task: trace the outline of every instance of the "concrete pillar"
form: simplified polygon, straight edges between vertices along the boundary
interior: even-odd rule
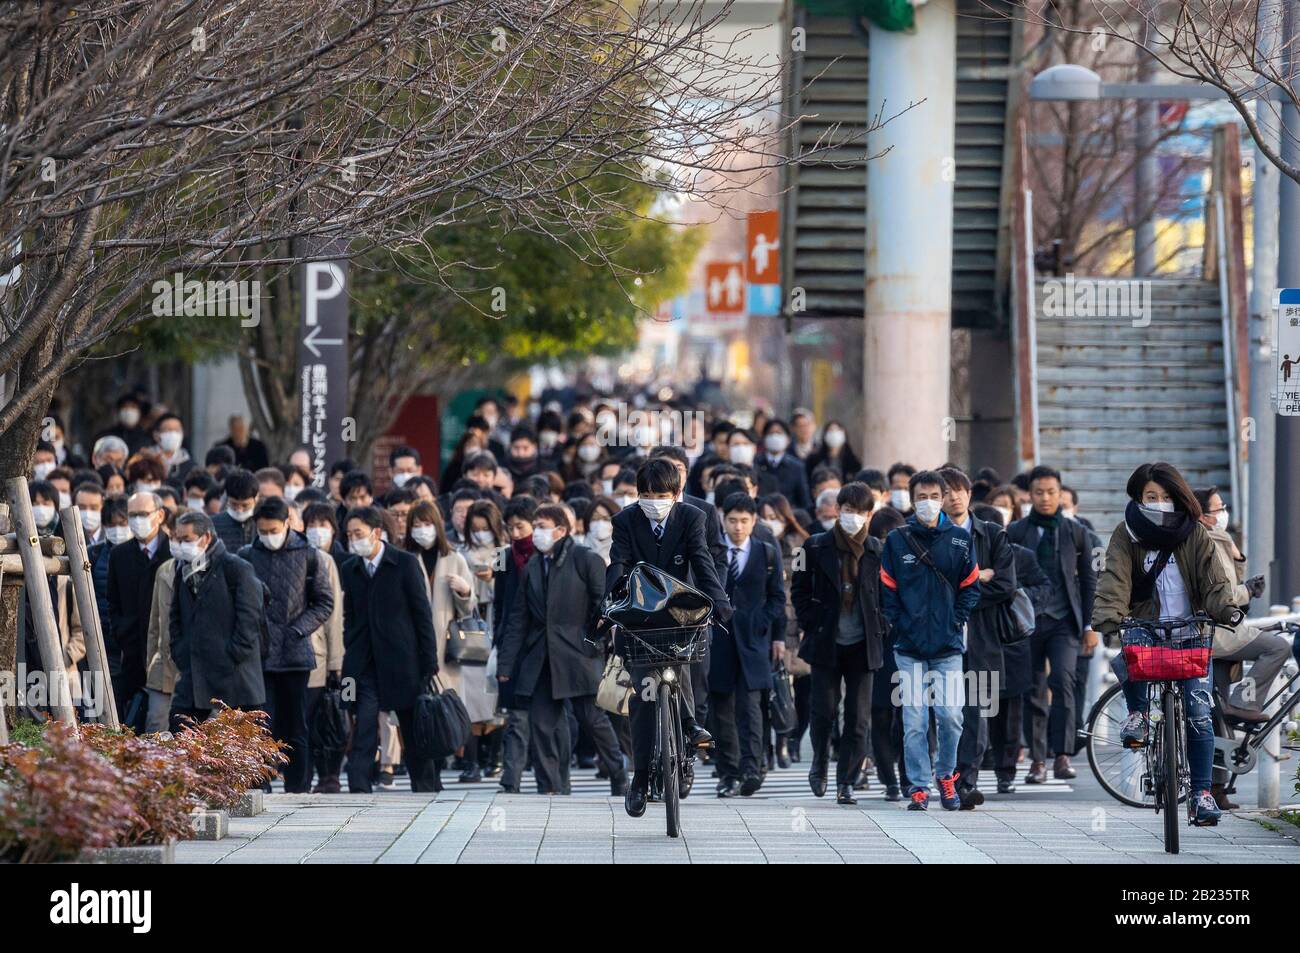
[[[868,136],[865,317],[863,390],[865,403],[863,457],[883,467],[901,459],[919,467],[935,466],[946,460],[955,431],[949,408],[953,191],[955,176],[955,109],[956,19],[954,4],[928,3],[917,8],[915,33],[892,33],[876,27],[870,30],[869,115],[890,121]],[[891,120],[911,103],[917,105]]]

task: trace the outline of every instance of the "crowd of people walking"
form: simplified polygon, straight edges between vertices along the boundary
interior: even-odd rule
[[[596,705],[614,647],[600,621],[602,601],[639,561],[657,566],[711,597],[717,621],[706,656],[684,682],[683,736],[713,773],[711,796],[752,797],[774,767],[806,762],[811,792],[851,805],[874,777],[888,800],[925,811],[935,793],[944,810],[976,810],[989,792],[1075,777],[1089,664],[1125,617],[1187,616],[1203,610],[1223,622],[1262,591],[1262,579],[1246,579],[1218,488],[1191,488],[1171,464],[1151,463],[1132,474],[1123,523],[1094,528],[1061,473],[1045,464],[1005,480],[988,467],[969,473],[948,461],[864,467],[843,420],[818,421],[804,409],[784,420],[761,412],[709,417],[691,407],[637,407],[637,423],[615,399],[568,395],[532,409],[489,396],[478,401],[445,467],[429,466],[411,446],[391,450],[383,485],[351,459],[314,475],[305,449],[276,465],[241,417],[199,462],[186,447],[184,421],[134,394],[119,400],[117,425],[94,438],[88,461],[70,451],[59,423],[36,450],[30,490],[39,531],[58,534],[57,508],[76,505],[85,531],[120,718],[139,731],[163,731],[209,715],[215,704],[264,709],[289,758],[281,773],[286,792],[390,789],[403,771],[417,792],[442,790],[444,783],[492,783],[519,793],[529,767],[538,793],[568,795],[573,766],[594,767],[634,817],[645,811],[653,706],[632,691],[626,710]],[[446,762],[414,759],[403,746],[417,696],[433,677],[462,698],[472,726],[464,747]],[[1211,776],[1210,675],[1186,687],[1196,822],[1211,825],[1231,802]],[[1255,692],[1227,701],[1235,716],[1253,721],[1290,648],[1280,637],[1225,628],[1216,656],[1254,660]],[[313,725],[330,692],[345,696],[352,724],[346,751],[313,750]],[[1147,712],[1141,687],[1129,682],[1125,740],[1140,744]],[[60,615],[68,674],[85,665],[79,628],[70,610]],[[487,634],[487,657],[463,648],[473,634]]]

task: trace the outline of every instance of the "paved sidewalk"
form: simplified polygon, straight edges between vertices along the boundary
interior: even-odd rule
[[[973,812],[943,812],[935,802],[928,813],[908,812],[902,803],[886,803],[876,789],[850,808],[810,796],[800,766],[773,773],[757,798],[720,800],[713,796],[713,782],[701,777],[694,794],[683,803],[683,838],[666,838],[662,805],[651,804],[643,818],[627,818],[620,801],[599,793],[603,783],[580,771],[571,797],[499,794],[494,784],[460,785],[453,782],[438,796],[385,792],[368,795],[270,795],[267,813],[253,819],[231,819],[231,835],[220,842],[186,842],[177,848],[178,863],[624,863],[664,862],[827,863],[1300,863],[1300,829],[1276,820],[1273,831],[1244,815],[1226,817],[1216,829],[1182,828],[1182,854],[1164,854],[1159,816],[1111,801],[1094,783],[1083,761],[1081,778],[1035,788],[1022,785],[1010,796],[989,795],[985,805]]]

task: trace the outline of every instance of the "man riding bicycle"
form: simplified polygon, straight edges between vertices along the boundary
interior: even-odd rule
[[[1232,623],[1239,615],[1234,600],[1234,582],[1228,578],[1218,560],[1213,541],[1200,521],[1203,509],[1179,471],[1169,463],[1159,462],[1138,466],[1125,488],[1130,498],[1123,520],[1112,533],[1094,603],[1093,627],[1107,637],[1118,632],[1124,620],[1187,619],[1201,611],[1222,624]],[[1214,750],[1211,672],[1202,677],[1183,681],[1187,728],[1187,754],[1193,802],[1192,823],[1198,826],[1216,826],[1222,814],[1211,793]],[[1128,679],[1122,655],[1111,662],[1122,685],[1129,715],[1122,728],[1121,742],[1130,749],[1145,746],[1148,733],[1147,683]]]
[[[713,602],[715,620],[726,622],[733,610],[719,579],[719,569],[708,545],[712,528],[706,525],[706,513],[688,503],[676,503],[683,482],[679,471],[669,459],[652,458],[642,463],[637,472],[638,505],[626,507],[612,518],[613,534],[605,591],[613,592],[636,563],[646,562],[697,588]],[[625,796],[625,809],[630,816],[639,817],[645,813],[648,790],[650,761],[655,732],[655,705],[642,696],[642,687],[647,671],[633,667],[630,672],[635,690],[628,705],[633,737],[634,775]],[[691,679],[683,680],[682,733],[689,748],[707,747],[713,737],[695,721]]]

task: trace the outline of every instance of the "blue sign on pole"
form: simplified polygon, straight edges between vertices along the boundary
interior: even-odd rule
[[[747,310],[750,315],[758,317],[774,317],[780,315],[781,305],[781,286],[777,284],[748,284],[747,289]]]

